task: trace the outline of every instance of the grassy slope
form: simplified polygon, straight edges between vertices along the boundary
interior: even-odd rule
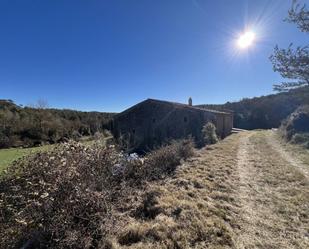
[[[233,135],[216,145],[197,151],[197,155],[178,168],[174,176],[163,181],[149,183],[145,196],[136,203],[137,207],[124,204],[117,209],[113,210],[114,217],[111,224],[106,224],[110,229],[109,240],[111,249],[144,248],[177,248],[181,249],[200,248],[210,248],[214,249],[225,248],[308,248],[309,220],[307,206],[309,199],[309,185],[308,181],[299,169],[295,167],[278,152],[278,147],[274,147],[275,142],[281,144],[279,149],[285,150],[305,164],[309,157],[309,151],[302,150],[292,145],[286,145],[270,131],[253,131]],[[0,162],[9,161],[31,152],[31,148],[20,151],[0,150]],[[41,148],[34,148],[35,152]]]
[[[208,150],[203,149],[197,153],[197,156],[184,163],[177,171],[175,176],[160,183],[153,183],[148,188],[148,193],[157,193],[158,196],[155,201],[148,201],[145,206],[148,213],[153,213],[154,215],[148,219],[140,219],[129,214],[124,216],[129,218],[119,220],[117,235],[111,236],[113,248],[147,248],[151,249],[158,248],[220,248],[232,246],[233,240],[231,234],[231,227],[236,225],[235,221],[232,219],[229,201],[231,192],[236,191],[227,176],[233,172],[232,168],[236,161],[235,154],[238,148],[238,137],[233,135],[220,144],[213,146]]]
[[[305,149],[304,146],[296,144],[286,143],[286,142],[279,133],[275,135],[277,139],[278,140],[282,147],[289,151],[293,156],[300,159],[304,164],[309,165],[309,149]]]
[[[181,248],[215,248],[308,248],[309,220],[307,206],[309,198],[309,185],[308,181],[300,170],[289,163],[273,146],[272,139],[277,139],[267,131],[255,131],[233,135],[216,145],[212,146],[207,150],[203,149],[198,152],[197,156],[186,162],[177,170],[175,176],[162,182],[150,184],[147,188],[149,193],[155,193],[156,198],[152,199],[145,198],[142,210],[148,214],[147,219],[134,215],[134,211],[127,209],[127,214],[122,212],[115,228],[115,233],[110,236],[111,248]]]

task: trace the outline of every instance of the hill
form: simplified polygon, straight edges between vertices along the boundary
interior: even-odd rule
[[[89,112],[85,112],[63,109],[64,110],[23,107],[16,105],[12,100],[0,100],[0,148],[17,147],[21,146],[25,147],[29,147],[41,144],[48,143],[53,144],[68,139],[92,135],[103,130],[104,126],[114,114],[112,113]]]
[[[229,110],[234,112],[234,126],[238,128],[247,129],[266,129],[278,127],[280,126],[282,120],[284,119],[294,111],[300,106],[309,103],[309,87],[304,87],[286,92],[264,96],[252,98],[245,98],[237,102],[228,102],[224,104],[220,105],[199,105],[197,106],[210,109],[221,110]]]

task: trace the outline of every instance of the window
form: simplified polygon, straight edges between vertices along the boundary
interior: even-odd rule
[[[154,117],[152,120],[152,123],[155,123],[156,121],[156,119]]]
[[[188,121],[187,117],[184,117],[184,122],[186,123]]]
[[[135,129],[134,130],[133,128],[132,133],[135,134]]]

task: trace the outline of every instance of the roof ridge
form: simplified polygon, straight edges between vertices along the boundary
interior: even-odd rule
[[[198,110],[207,111],[216,113],[225,114],[230,114],[229,112],[221,111],[210,109],[208,109],[200,107],[194,106],[190,106],[187,104],[176,102],[169,101],[165,100],[162,100],[149,98],[145,101],[152,101],[164,103],[169,104],[179,105],[183,107],[190,108]]]
[[[190,106],[187,104],[182,103],[174,102],[163,100],[154,99],[150,98],[148,98],[132,106],[117,114],[114,116],[122,116],[127,113],[136,108],[136,107],[148,102],[155,102],[165,104],[173,105],[174,107],[176,106],[189,109],[202,111],[207,112],[215,113],[220,114],[230,115],[232,113],[226,112],[224,112],[210,109],[202,108],[194,106]]]

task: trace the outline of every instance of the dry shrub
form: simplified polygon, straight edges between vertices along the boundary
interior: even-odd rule
[[[297,144],[307,144],[305,143],[309,142],[309,133],[297,133],[293,135],[291,139],[291,142]]]
[[[161,148],[152,152],[150,152],[145,161],[145,173],[147,179],[158,179],[172,173],[180,163],[182,159],[186,159],[192,156],[194,152],[193,151],[194,145],[192,139],[185,139],[187,140],[174,141],[169,145]]]
[[[136,243],[140,242],[144,237],[143,230],[138,226],[131,226],[133,227],[129,227],[123,234],[122,233],[118,241],[120,245],[125,245],[129,246]]]
[[[0,182],[1,194],[1,200],[0,204],[1,210],[0,220],[2,232],[1,245],[6,245],[7,248],[26,245],[40,247],[41,239],[44,246],[53,247],[57,246],[62,247],[71,246],[77,248],[88,248],[96,244],[104,232],[100,228],[111,202],[111,193],[115,194],[113,184],[112,166],[117,159],[118,154],[112,149],[103,150],[98,147],[88,148],[76,143],[60,145],[54,151],[47,153],[39,153],[26,160],[22,160],[12,166]]]
[[[209,122],[204,125],[202,131],[205,145],[206,144],[214,144],[218,142],[218,138],[216,132],[216,126],[211,122]]]
[[[180,141],[147,154],[145,160],[135,156],[128,156],[117,151],[113,147],[103,148],[97,145],[86,147],[78,143],[69,143],[60,145],[50,152],[42,152],[17,162],[9,168],[8,172],[0,179],[0,248],[41,248],[45,247],[60,248],[95,248],[103,244],[109,231],[104,230],[104,225],[113,215],[112,210],[115,205],[120,206],[128,203],[135,189],[139,189],[143,181],[159,179],[173,172],[179,164],[182,158],[186,158],[193,154],[193,146],[191,141]],[[151,216],[154,211],[154,199],[150,196],[144,206],[144,214]]]
[[[291,142],[291,143],[303,145],[305,148],[309,148],[309,107],[308,105],[306,106],[302,106],[297,109],[282,122],[280,129],[280,133],[286,140]]]
[[[283,121],[280,128],[287,140],[291,140],[294,135],[297,134],[308,133],[309,131],[309,106],[302,106],[298,108],[290,115]]]
[[[158,207],[158,202],[157,197],[161,194],[158,192],[151,191],[144,194],[142,203],[137,209],[134,213],[134,216],[140,219],[148,220],[149,219],[153,219],[163,211],[161,207],[159,205]]]

